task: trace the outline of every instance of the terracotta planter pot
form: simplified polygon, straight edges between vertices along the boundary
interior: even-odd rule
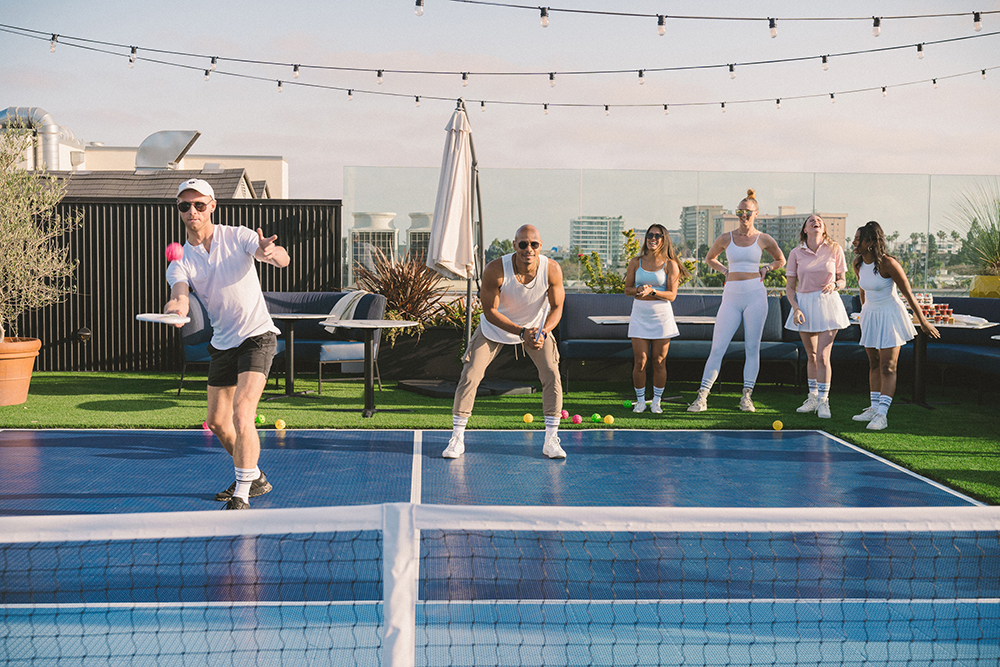
[[[970,297],[995,298],[1000,298],[1000,276],[994,276],[980,275],[974,277],[970,289]]]
[[[34,364],[41,345],[41,340],[32,338],[4,338],[0,344],[0,405],[13,405],[20,404],[26,401]]]

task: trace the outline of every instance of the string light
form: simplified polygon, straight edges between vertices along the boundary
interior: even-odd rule
[[[885,97],[887,96],[887,88],[886,86],[882,86],[881,88],[882,92],[882,96]]]
[[[769,33],[771,38],[776,38],[777,34],[776,19],[774,18],[769,18]]]
[[[383,81],[383,70],[379,69],[378,71],[377,69],[377,82],[380,86],[381,85]]]
[[[974,26],[974,31],[979,32],[982,30],[981,12],[973,12]]]
[[[727,103],[723,102],[721,104],[721,109],[722,113],[725,113],[726,111],[726,104]]]
[[[836,102],[835,95],[834,93],[830,93],[830,97],[831,103],[835,103]]]
[[[549,114],[549,106],[546,102],[543,106],[544,114],[547,115]]]
[[[211,70],[208,69],[204,70],[204,81],[209,81],[210,77],[210,71]]]
[[[657,32],[659,36],[663,36],[666,34],[665,19],[665,15],[657,15]]]
[[[664,115],[669,115],[669,109],[667,104],[664,104],[663,107],[664,111]]]
[[[936,78],[934,78],[933,80],[932,78],[933,88],[936,89],[938,88],[938,83]]]
[[[50,48],[50,53],[53,53],[55,50],[58,38],[58,35],[54,34],[51,35]]]
[[[644,70],[638,70],[639,85],[643,85],[645,83],[644,76]]]
[[[415,7],[415,15],[419,17],[423,15],[424,11],[424,0],[416,0]]]
[[[279,80],[277,83],[277,88],[279,93],[283,92],[283,82]]]
[[[824,71],[828,71],[829,67],[828,62],[828,55],[823,55],[822,58],[823,69]]]
[[[463,72],[461,76],[462,81],[462,85],[463,87],[467,87],[468,83],[468,74],[467,72]]]
[[[130,69],[134,68],[134,64],[136,60],[137,52],[137,47],[131,46],[131,52],[129,58],[129,67]]]
[[[875,37],[879,37],[881,30],[881,18],[877,17],[873,17],[873,21],[872,36]]]
[[[293,79],[297,79],[299,77],[300,69],[300,65],[296,64],[294,65],[293,66]]]
[[[210,69],[211,71],[215,71],[217,66],[218,58],[217,56],[213,56],[211,59],[210,65]]]
[[[486,108],[485,101],[481,101],[481,112],[485,112],[486,110]]]
[[[544,7],[540,7],[540,25],[544,28],[548,27],[549,23],[549,17],[548,8]]]
[[[348,89],[348,101],[349,101],[353,100],[353,89]]]
[[[609,105],[604,105],[605,113],[606,117],[610,115],[610,112]]]
[[[551,88],[555,86],[555,74],[554,72],[550,72],[548,76],[549,80],[549,84]]]
[[[983,81],[984,80],[986,80],[986,71],[984,68],[981,72]]]
[[[734,79],[736,78],[735,71],[735,65],[733,64],[729,64],[730,79]]]
[[[780,109],[781,107],[781,102],[780,98],[777,98],[776,101],[776,109]]]
[[[415,96],[415,105],[416,107],[420,107],[420,96]]]
[[[924,55],[923,43],[921,43],[916,45],[918,59],[923,59]]]

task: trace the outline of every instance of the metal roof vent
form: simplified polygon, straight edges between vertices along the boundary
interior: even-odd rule
[[[183,158],[200,136],[200,131],[160,131],[149,136],[142,142],[137,151],[136,158],[136,173],[146,173],[176,169]]]

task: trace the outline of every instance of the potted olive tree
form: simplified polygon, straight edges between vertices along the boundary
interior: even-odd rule
[[[58,180],[40,171],[26,170],[22,165],[35,140],[31,131],[22,126],[10,125],[0,130],[0,405],[11,405],[25,402],[33,368],[41,343],[38,339],[18,337],[17,320],[22,313],[59,302],[73,290],[72,279],[77,264],[69,259],[67,250],[60,245],[64,234],[79,225],[80,219],[67,220],[55,214],[55,207],[63,196],[64,188]]]
[[[973,277],[969,296],[1000,298],[1000,185],[995,181],[971,190],[963,195],[957,203],[957,214],[954,220],[967,228],[967,234],[963,252],[975,265],[978,274]]]

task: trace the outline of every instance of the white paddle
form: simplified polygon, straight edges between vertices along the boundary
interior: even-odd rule
[[[191,318],[172,313],[145,313],[136,315],[136,319],[140,321],[175,325],[180,324],[185,324],[189,322]]]

